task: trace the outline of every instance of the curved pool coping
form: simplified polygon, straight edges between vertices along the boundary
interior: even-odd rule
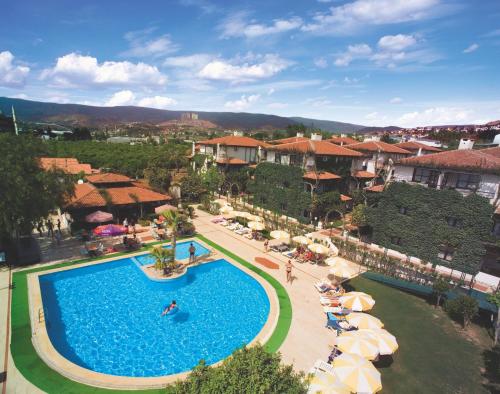
[[[79,366],[61,355],[55,348],[50,340],[45,324],[45,319],[39,315],[43,309],[43,305],[40,287],[39,276],[98,264],[104,264],[108,262],[144,254],[144,250],[139,252],[102,260],[67,266],[27,274],[29,311],[31,326],[31,334],[33,346],[40,358],[51,368],[60,374],[76,382],[95,387],[110,389],[138,390],[162,388],[179,380],[185,379],[191,370],[180,373],[158,377],[130,377],[118,376],[101,373]],[[240,262],[228,253],[221,253],[225,250],[218,250],[215,254],[214,259],[223,258],[253,278],[263,287],[270,302],[270,309],[266,322],[258,334],[247,346],[252,346],[258,343],[266,343],[271,339],[278,325],[280,308],[278,295],[274,286],[266,279],[256,272]],[[210,245],[198,236],[195,241],[210,249]],[[222,360],[211,365],[221,364]],[[146,277],[151,280],[151,278],[143,272]]]

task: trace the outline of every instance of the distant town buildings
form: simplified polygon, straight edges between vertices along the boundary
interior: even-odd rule
[[[198,120],[199,118],[197,113],[190,112],[186,112],[181,114],[181,120],[184,121],[194,120]]]

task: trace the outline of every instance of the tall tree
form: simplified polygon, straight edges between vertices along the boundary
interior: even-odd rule
[[[177,211],[172,210],[168,210],[161,213],[161,214],[165,219],[166,223],[172,234],[172,241],[173,259],[175,263],[176,244],[179,233],[179,229],[185,221],[185,217]]]
[[[0,134],[0,141],[0,205],[0,239],[9,240],[23,234],[29,234],[37,222],[44,218],[53,210],[64,205],[65,201],[74,193],[74,183],[71,177],[59,171],[43,171],[39,164],[38,159],[44,153],[43,146],[39,140],[26,136],[17,136],[10,134]]]
[[[451,287],[449,283],[446,279],[442,277],[439,277],[434,281],[433,286],[433,292],[436,297],[436,306],[437,308],[440,304],[441,299],[445,293],[449,291]]]
[[[497,316],[495,320],[494,321],[494,342],[497,346],[500,335],[500,290],[495,293],[490,295],[488,295],[487,300],[491,303],[497,307]]]

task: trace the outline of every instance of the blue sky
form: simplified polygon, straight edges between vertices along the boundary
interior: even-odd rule
[[[124,1],[20,1],[4,3],[0,28],[0,95],[61,103],[71,102],[95,105],[135,105],[178,110],[253,112],[336,120],[368,125],[389,125],[410,126],[432,124],[482,123],[500,118],[500,2],[496,0],[392,0],[224,1],[202,0]]]

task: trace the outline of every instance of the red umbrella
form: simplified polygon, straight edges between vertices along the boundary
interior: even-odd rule
[[[101,211],[97,211],[90,214],[85,217],[85,221],[89,223],[101,223],[108,222],[113,220],[113,215],[110,213]]]
[[[109,224],[107,225],[102,225],[97,227],[93,230],[94,234],[98,235],[99,236],[114,236],[124,234],[128,231],[126,229],[124,226],[113,224]]]
[[[163,212],[171,210],[174,211],[178,210],[177,209],[176,207],[169,204],[166,204],[159,206],[155,208],[155,213],[160,214]]]

